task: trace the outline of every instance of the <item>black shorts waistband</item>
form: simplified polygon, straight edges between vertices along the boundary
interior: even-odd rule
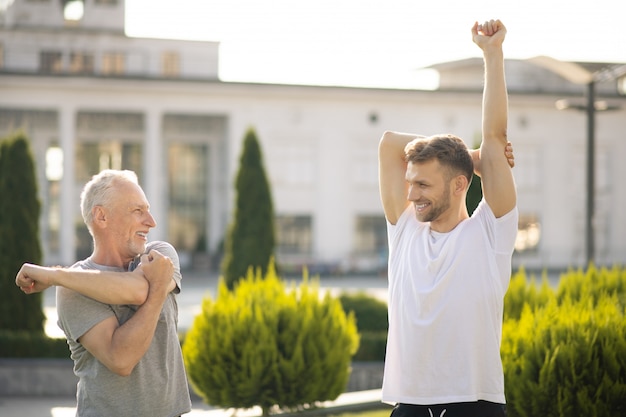
[[[467,402],[443,404],[421,405],[398,403],[394,408],[391,414],[392,417],[506,417],[506,405],[487,401],[480,400],[475,402]]]

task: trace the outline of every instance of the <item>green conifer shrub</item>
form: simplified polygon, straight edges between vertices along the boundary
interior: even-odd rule
[[[574,300],[578,300],[590,296],[592,300],[596,300],[606,294],[611,295],[615,295],[621,305],[626,306],[626,268],[622,268],[616,265],[611,268],[602,267],[598,268],[591,263],[586,271],[579,269],[575,271],[571,270],[562,275],[556,295],[557,299],[561,301],[568,298]]]
[[[525,270],[522,266],[511,278],[507,292],[504,299],[504,319],[519,319],[526,304],[533,310],[539,307],[545,306],[554,296],[554,291],[549,285],[546,275],[544,273],[540,286],[538,286],[534,276],[529,279]]]
[[[509,320],[505,322],[503,330],[502,357],[509,417],[563,417],[580,416],[611,417],[626,414],[626,332],[626,320],[624,306],[620,306],[615,296],[603,296],[594,301],[589,295],[577,301],[567,299],[559,304],[554,297],[545,307],[534,311],[527,304],[519,320]]]
[[[221,271],[226,284],[229,289],[233,289],[238,280],[245,277],[250,266],[254,269],[261,268],[264,273],[273,255],[275,246],[274,225],[274,213],[270,187],[264,170],[261,149],[255,131],[251,128],[246,133],[240,160],[240,166],[235,180],[236,196],[234,212],[234,217],[229,227],[225,241],[224,255],[221,267]]]
[[[248,408],[260,405],[265,416],[273,409],[302,409],[312,407],[318,402],[336,399],[344,390],[349,378],[351,358],[358,348],[358,335],[354,316],[343,311],[340,301],[327,293],[321,298],[318,283],[310,283],[306,274],[299,288],[292,286],[289,290],[278,277],[271,263],[264,278],[259,267],[256,271],[249,269],[247,276],[232,290],[228,289],[224,280],[220,280],[215,301],[208,297],[203,300],[202,309],[187,334],[183,347],[183,354],[189,378],[194,389],[208,404],[228,408]]]
[[[0,140],[0,329],[11,330],[23,330],[43,333],[45,316],[42,307],[42,294],[24,295],[15,284],[15,276],[24,262],[41,263],[42,257],[39,233],[40,204],[38,196],[35,166],[28,140],[22,132]]]

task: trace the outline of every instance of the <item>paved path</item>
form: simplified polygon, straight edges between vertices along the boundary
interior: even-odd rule
[[[0,417],[74,417],[76,412],[75,399],[60,397],[44,397],[30,398],[26,397],[14,398],[0,397]],[[323,403],[322,407],[326,410],[331,410],[334,414],[346,411],[356,411],[370,408],[387,407],[380,402],[381,395],[380,390],[369,390],[365,391],[347,393],[340,395],[336,400]],[[192,411],[184,417],[232,417],[235,409],[220,409],[195,401],[192,406]],[[237,410],[236,417],[259,417],[263,414],[258,406],[250,409]],[[286,417],[290,415],[282,415]]]

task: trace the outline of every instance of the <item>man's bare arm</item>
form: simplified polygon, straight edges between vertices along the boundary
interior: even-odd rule
[[[16,277],[16,285],[27,294],[40,292],[52,286],[62,286],[106,304],[126,304],[139,305],[145,303],[148,292],[148,283],[140,269],[130,272],[117,272],[93,270],[86,270],[75,268],[45,267],[26,263],[21,268]],[[172,279],[172,287],[175,283]]]
[[[493,20],[481,25],[476,23],[472,29],[473,40],[483,51],[485,70],[485,84],[483,98],[483,136],[480,151],[480,167],[483,191],[484,196],[496,217],[501,217],[513,209],[516,204],[516,191],[510,165],[506,158],[502,158],[502,150],[507,146],[508,99],[504,70],[504,60],[502,46],[506,33],[506,27],[498,20]]]
[[[395,224],[400,216],[404,211],[409,203],[407,198],[408,188],[406,181],[406,171],[407,165],[405,159],[405,154],[404,149],[408,143],[418,138],[424,138],[424,136],[413,134],[387,131],[383,135],[379,143],[379,188],[380,196],[386,218],[391,224]]]

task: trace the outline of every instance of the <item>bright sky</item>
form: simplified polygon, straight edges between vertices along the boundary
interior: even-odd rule
[[[495,18],[501,19],[508,29],[504,52],[507,58],[523,59],[539,55],[548,55],[561,60],[626,63],[626,11],[621,0],[314,0],[126,0],[128,36],[220,41],[220,75],[221,80],[279,83],[393,87],[432,87],[433,76],[420,77],[417,70],[436,63],[481,56],[479,49],[472,42],[470,29],[474,22]]]

